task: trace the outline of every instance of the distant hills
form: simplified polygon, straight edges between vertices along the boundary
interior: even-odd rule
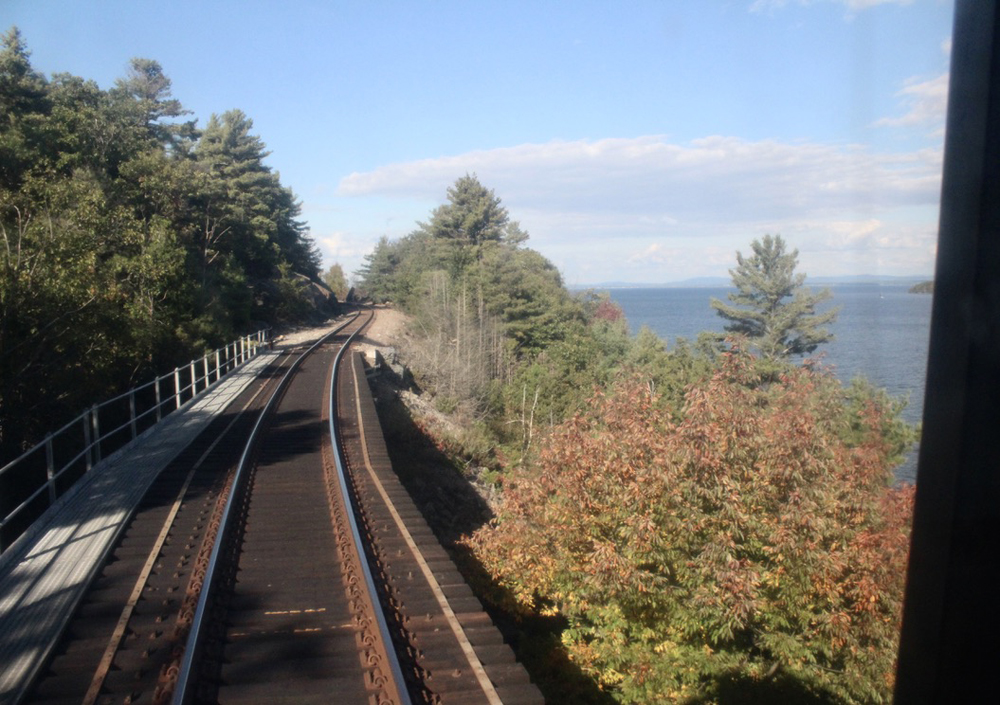
[[[705,277],[696,277],[678,281],[657,283],[640,283],[613,281],[569,286],[573,290],[600,289],[679,288],[714,288],[731,286],[730,277],[709,276]],[[932,275],[922,275],[902,276],[862,274],[858,275],[843,275],[807,277],[806,286],[827,286],[841,284],[904,285],[912,285],[933,279]]]
[[[924,281],[933,280],[933,275],[896,276],[862,274],[864,275],[816,277],[807,278],[806,284],[843,284],[860,283],[906,285],[910,285]]]

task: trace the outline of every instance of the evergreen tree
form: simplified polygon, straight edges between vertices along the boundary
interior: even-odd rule
[[[509,216],[507,210],[492,190],[484,187],[476,176],[467,174],[446,191],[449,203],[436,208],[430,222],[424,227],[433,237],[458,241],[464,244],[478,245],[488,241],[500,241],[503,237],[509,222]]]
[[[33,69],[29,60],[30,54],[25,45],[18,29],[14,27],[0,37],[0,189],[16,189],[20,187],[26,174],[38,160],[44,149],[45,135],[44,125],[51,108],[47,93],[47,82],[44,77]]]
[[[754,254],[746,258],[737,251],[738,266],[730,271],[733,283],[738,291],[727,296],[735,306],[730,306],[715,298],[711,298],[711,305],[719,315],[730,322],[725,328],[728,332],[746,335],[765,358],[776,359],[813,352],[819,345],[832,339],[832,334],[822,327],[836,320],[838,308],[819,314],[815,313],[817,305],[833,296],[827,289],[815,294],[803,286],[806,277],[804,273],[795,273],[798,251],[786,252],[786,245],[780,235],[765,235],[762,241],[756,239],[750,244]]]
[[[502,244],[515,248],[528,239],[528,234],[522,230],[517,222],[510,220],[508,211],[494,191],[482,185],[475,174],[466,175],[457,180],[447,191],[448,202],[435,209],[429,222],[421,223],[417,232],[433,242],[434,256],[456,281],[466,274],[474,262],[481,261],[488,249]]]
[[[399,242],[390,242],[388,238],[383,235],[372,252],[365,256],[364,264],[355,273],[359,279],[365,295],[369,297],[376,303],[384,303],[393,300],[396,292],[396,275],[401,262],[399,254]]]
[[[194,152],[201,181],[199,188],[202,227],[198,237],[204,271],[221,259],[235,262],[254,281],[271,279],[277,272],[277,266],[286,261],[298,272],[316,280],[319,275],[319,256],[304,224],[297,220],[302,208],[291,191],[280,184],[279,177],[263,162],[269,153],[260,137],[252,134],[253,121],[240,110],[230,110],[220,116],[212,115]]]
[[[305,315],[303,277],[318,278],[320,261],[293,193],[263,161],[268,155],[263,141],[251,133],[252,121],[238,110],[212,118],[198,143],[194,123],[172,120],[188,112],[170,94],[170,81],[156,61],[134,58],[126,76],[105,92],[96,83],[65,73],[47,78],[33,69],[19,30],[0,33],[0,465],[93,402],[117,394],[142,379],[218,345],[261,321],[285,321]]]
[[[192,112],[182,108],[180,101],[171,97],[171,81],[164,73],[159,63],[153,60],[137,57],[131,59],[127,77],[116,80],[116,87],[111,93],[114,98],[126,104],[135,122],[145,130],[151,139],[164,146],[180,146],[183,138],[191,139],[195,133],[194,120],[184,124],[166,123],[160,121],[164,118],[178,117]]]

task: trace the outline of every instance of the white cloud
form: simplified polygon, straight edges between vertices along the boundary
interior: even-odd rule
[[[313,229],[312,236],[323,258],[323,270],[335,263],[340,264],[349,279],[353,278],[353,273],[359,269],[363,263],[365,255],[371,252],[374,243],[371,238],[359,233],[352,233],[344,231],[319,232]]]
[[[350,258],[364,255],[370,248],[367,242],[345,232],[333,232],[327,234],[313,235],[314,239],[321,248],[325,254],[331,255],[335,261],[339,258]]]
[[[700,275],[725,274],[734,261],[734,253],[764,233],[782,233],[810,262],[810,275],[862,272],[866,261],[887,262],[901,273],[929,272],[933,267],[926,253],[932,246],[940,187],[941,150],[936,148],[903,153],[876,153],[866,147],[711,136],[681,144],[656,136],[529,144],[390,165],[344,177],[337,191],[344,203],[399,199],[443,202],[447,187],[465,173],[477,173],[481,182],[494,191],[531,236],[530,245],[555,261],[571,284],[620,279],[631,281],[666,281]],[[892,249],[894,258],[874,253]]]
[[[683,250],[676,248],[667,248],[658,242],[654,242],[640,251],[636,252],[628,257],[627,261],[631,263],[638,262],[662,264],[674,260],[683,254]]]
[[[928,80],[921,80],[917,78],[908,79],[902,89],[896,94],[907,107],[906,113],[898,117],[889,117],[878,120],[875,124],[879,126],[924,126],[936,128],[932,134],[942,134],[947,110],[949,77],[947,72]]]
[[[350,174],[341,181],[338,193],[342,196],[368,195],[442,198],[447,186],[465,173],[477,173],[482,183],[495,190],[526,225],[531,213],[559,214],[567,228],[610,229],[626,224],[631,229],[665,231],[716,218],[721,212],[740,221],[818,212],[833,214],[860,207],[889,207],[933,203],[938,196],[941,150],[927,150],[903,154],[877,154],[858,146],[835,146],[810,143],[786,143],[770,140],[753,142],[731,137],[711,136],[683,144],[671,143],[659,135],[636,138],[530,144],[385,166],[370,172]]]
[[[912,3],[912,0],[837,0],[845,5],[851,10],[864,10],[878,5],[889,4],[908,5]]]

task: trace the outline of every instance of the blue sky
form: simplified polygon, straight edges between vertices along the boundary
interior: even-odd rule
[[[354,272],[380,236],[402,237],[444,200],[447,187],[465,173],[476,173],[531,235],[527,244],[553,260],[571,286],[607,281],[658,282],[725,274],[753,238],[778,232],[800,252],[800,268],[811,275],[872,274],[921,275],[933,272],[953,2],[944,0],[669,0],[658,2],[403,2],[115,0],[0,0],[0,27],[19,26],[37,69],[48,75],[66,71],[111,87],[135,55],[156,59],[173,82],[173,94],[204,123],[211,114],[241,108],[272,152],[268,162],[303,201],[303,213],[326,261]]]

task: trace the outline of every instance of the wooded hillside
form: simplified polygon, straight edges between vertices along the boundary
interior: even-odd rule
[[[299,275],[318,280],[320,261],[293,194],[264,161],[269,155],[250,118],[237,109],[211,116],[202,129],[172,94],[170,81],[156,60],[133,59],[127,73],[109,89],[68,73],[45,77],[32,68],[27,46],[16,28],[3,35],[0,50],[0,460],[8,458],[84,408],[258,327],[302,317],[308,310]]]
[[[786,353],[753,355],[761,346],[761,330],[723,340],[711,335],[667,345],[647,328],[630,338],[621,309],[601,294],[569,295],[552,263],[523,245],[528,238],[493,192],[467,174],[447,190],[447,201],[403,240],[381,240],[362,271],[363,287],[377,299],[392,301],[414,316],[406,356],[421,390],[454,419],[457,434],[435,439],[461,469],[479,467],[479,478],[495,483],[495,518],[464,541],[490,579],[483,592],[518,618],[564,625],[529,652],[565,649],[533,666],[532,675],[555,702],[652,702],[871,703],[891,699],[913,489],[893,486],[893,471],[916,435],[899,417],[903,404],[859,379],[845,387],[823,366]],[[758,288],[781,290],[759,307],[785,319],[806,316],[794,251],[786,256],[777,237],[770,241],[782,267],[762,267]],[[577,680],[550,665],[568,660],[596,682],[598,693],[572,690]],[[820,347],[830,336],[813,334],[799,353]]]

